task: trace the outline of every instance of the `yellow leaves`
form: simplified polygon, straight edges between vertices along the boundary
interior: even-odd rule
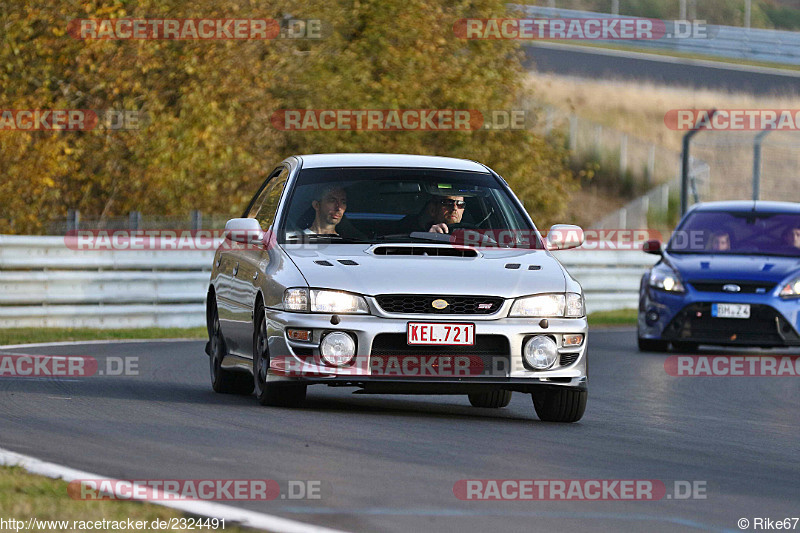
[[[276,109],[517,109],[528,97],[519,91],[521,70],[516,44],[461,42],[452,36],[452,21],[486,12],[503,13],[506,5],[500,0],[448,2],[420,0],[296,0],[291,3],[292,16],[322,19],[334,32],[324,40],[258,42],[242,41],[78,41],[58,34],[65,29],[64,15],[45,0],[31,0],[38,8],[11,7],[9,17],[15,21],[0,51],[0,84],[9,107],[141,110],[149,117],[138,130],[107,132],[4,132],[0,137],[0,167],[13,183],[0,186],[25,191],[26,199],[11,207],[13,219],[22,220],[31,204],[48,216],[75,207],[89,219],[103,211],[110,196],[115,199],[108,216],[135,210],[155,214],[184,214],[190,207],[212,213],[224,210],[240,211],[262,178],[263,170],[292,153],[378,151],[439,154],[478,159],[496,168],[525,196],[527,206],[539,216],[555,214],[563,203],[541,192],[563,190],[566,180],[561,152],[527,132],[379,132],[363,131],[285,132],[274,129],[269,119]],[[135,3],[116,0],[86,0],[84,18],[236,16],[242,18],[280,17],[287,10],[271,2],[144,0]],[[36,218],[13,231],[40,231]]]

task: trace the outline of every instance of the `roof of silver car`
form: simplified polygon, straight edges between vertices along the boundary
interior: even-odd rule
[[[476,162],[462,159],[434,156],[395,154],[365,153],[344,153],[342,154],[318,154],[297,156],[302,162],[303,168],[356,167],[391,167],[414,168],[431,168],[470,171],[487,173],[487,168]]]

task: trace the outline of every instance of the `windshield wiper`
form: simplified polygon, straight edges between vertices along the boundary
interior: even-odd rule
[[[287,243],[310,242],[318,242],[322,241],[327,242],[332,242],[350,244],[371,244],[371,242],[366,240],[346,237],[335,234],[302,234],[300,235],[295,235],[287,237]]]

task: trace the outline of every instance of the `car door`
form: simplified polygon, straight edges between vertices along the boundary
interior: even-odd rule
[[[231,351],[245,357],[252,357],[253,315],[260,279],[268,265],[269,257],[267,249],[262,245],[234,243],[234,261],[229,294],[230,300],[235,303],[229,327],[232,338],[230,346]],[[270,231],[289,173],[288,167],[280,166],[274,170],[259,192],[254,198],[244,216],[257,219],[264,231]]]

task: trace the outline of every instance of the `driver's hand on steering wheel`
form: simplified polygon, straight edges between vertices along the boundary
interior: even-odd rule
[[[440,223],[432,226],[431,227],[428,231],[428,232],[439,233],[448,234],[449,232],[448,226],[444,223]]]

